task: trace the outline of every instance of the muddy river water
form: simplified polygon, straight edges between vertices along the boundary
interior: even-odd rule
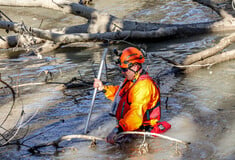
[[[178,62],[182,61],[186,55],[195,53],[214,45],[225,34],[212,34],[187,38],[175,39],[166,41],[147,43],[147,61],[145,67],[153,78],[159,78],[162,104],[162,120],[170,121],[172,128],[165,135],[192,143],[188,146],[159,138],[147,138],[146,141],[149,145],[149,153],[139,154],[139,147],[143,141],[143,136],[137,136],[136,139],[121,145],[111,145],[103,141],[97,141],[96,148],[90,148],[90,140],[76,139],[60,143],[62,147],[57,153],[53,146],[42,148],[40,154],[33,154],[28,151],[29,148],[43,143],[51,142],[64,135],[83,134],[91,102],[93,91],[91,83],[84,85],[80,80],[73,82],[81,85],[77,88],[65,88],[63,84],[68,82],[74,77],[90,82],[94,77],[94,70],[98,71],[101,56],[104,48],[61,48],[52,53],[47,53],[40,59],[34,56],[22,55],[18,58],[8,59],[6,54],[0,54],[0,71],[2,79],[13,86],[16,93],[16,103],[11,111],[12,98],[9,89],[0,90],[0,122],[1,144],[7,143],[2,135],[18,138],[23,145],[19,148],[15,145],[0,147],[0,159],[30,159],[34,160],[49,159],[63,160],[110,159],[150,160],[157,159],[161,160],[200,159],[231,160],[235,158],[235,62],[231,61],[205,68],[186,75],[174,75],[171,71],[172,65],[152,55],[159,55]],[[118,17],[132,20],[168,23],[176,23],[203,22],[218,19],[216,15],[211,16],[211,11],[189,0],[177,1],[142,0],[137,1],[111,0],[107,2],[97,0],[92,7],[105,11]],[[23,8],[17,8],[1,7],[9,16],[14,15],[14,11],[18,13],[13,17],[19,21],[23,18],[28,23],[39,26],[41,17],[45,18],[42,27],[52,27],[56,24],[61,27],[78,22],[85,22],[82,18],[37,8],[27,11]],[[88,135],[99,137],[106,137],[109,132],[116,124],[115,119],[109,116],[111,102],[106,99],[102,93],[98,92],[88,130]],[[118,84],[123,79],[113,59],[111,51],[107,57],[107,75],[103,74],[101,79],[107,83]],[[116,46],[111,44],[110,48],[124,49],[128,44]],[[50,84],[42,84],[47,76]],[[49,71],[53,76],[51,81],[50,74],[45,74]],[[234,45],[228,49],[235,49]]]

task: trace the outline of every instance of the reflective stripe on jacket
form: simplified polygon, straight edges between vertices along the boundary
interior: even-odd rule
[[[119,126],[121,126],[124,131],[131,131],[136,130],[143,126],[153,126],[159,121],[161,116],[160,103],[160,93],[159,89],[157,85],[147,73],[138,76],[132,81],[125,79],[119,94],[121,98],[119,102],[116,114],[116,117],[119,122]],[[120,86],[107,85],[104,89],[106,90],[105,94],[107,98],[113,101],[115,94]]]

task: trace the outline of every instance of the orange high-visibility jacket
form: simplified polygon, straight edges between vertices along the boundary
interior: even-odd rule
[[[118,121],[120,126],[122,127],[123,131],[129,131],[138,130],[142,126],[153,126],[159,121],[161,116],[160,103],[160,93],[159,89],[157,85],[147,73],[141,75],[137,75],[134,80],[130,81],[125,79],[121,89],[119,93],[120,99],[116,113],[116,117]],[[119,86],[106,85],[108,86],[104,86],[105,96],[109,99],[113,101],[115,96],[115,94],[118,90]]]

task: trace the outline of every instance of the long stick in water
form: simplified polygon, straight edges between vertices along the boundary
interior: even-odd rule
[[[146,132],[134,131],[125,131],[127,132],[122,132],[117,135],[118,136],[114,138],[118,138],[119,135],[130,134],[135,134],[144,135],[157,136],[161,138],[166,139],[180,143],[187,145],[191,144],[191,142],[187,142],[174,138],[164,135],[157,133]]]
[[[96,97],[97,92],[97,88],[95,88],[94,91],[91,104],[90,109],[87,120],[84,133],[87,134],[87,130],[89,123],[92,111],[94,106],[94,102]],[[108,48],[105,48],[103,54],[100,65],[98,74],[97,79],[99,79],[100,81],[102,71],[104,64],[107,52],[108,52]]]

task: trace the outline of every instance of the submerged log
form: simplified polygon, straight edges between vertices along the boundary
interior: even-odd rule
[[[207,49],[195,54],[189,55],[188,55],[182,64],[185,65],[189,65],[194,63],[198,61],[201,61],[209,57],[213,56],[224,49],[230,45],[235,42],[235,33],[232,33],[232,34],[228,36],[221,39],[220,42],[213,47]]]
[[[183,65],[184,66],[175,66],[183,69],[184,69],[183,73],[188,73],[192,72],[201,68],[208,67],[210,67],[216,64],[227,61],[232,60],[234,60],[235,58],[235,50],[230,50],[232,51],[229,51],[216,55],[213,56],[203,60],[199,61],[196,62],[192,64],[187,66]]]

